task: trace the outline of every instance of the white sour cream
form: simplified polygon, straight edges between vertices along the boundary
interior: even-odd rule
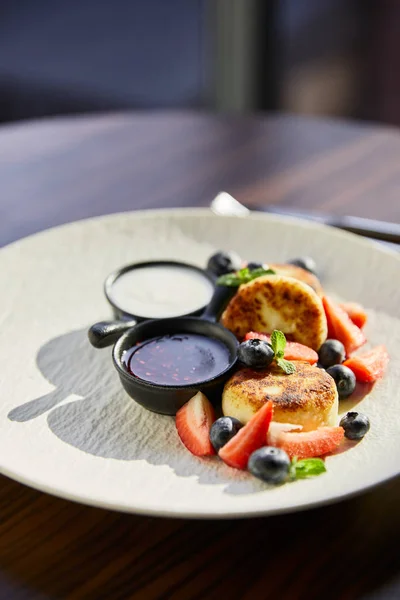
[[[111,300],[121,309],[136,316],[152,318],[174,317],[194,312],[208,304],[213,293],[213,286],[206,276],[193,269],[179,266],[165,265],[158,265],[139,268],[128,271],[116,279],[109,293]]]

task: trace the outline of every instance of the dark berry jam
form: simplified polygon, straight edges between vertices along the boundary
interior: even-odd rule
[[[219,340],[201,335],[189,333],[183,334],[170,334],[150,339],[127,351],[123,358],[126,368],[132,375],[152,383],[164,385],[186,386],[210,379],[218,375],[230,365],[230,356],[228,348]]]

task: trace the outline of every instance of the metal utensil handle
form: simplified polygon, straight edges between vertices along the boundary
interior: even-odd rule
[[[267,205],[263,206],[252,207],[253,211],[257,211],[304,219],[314,221],[354,233],[369,238],[394,244],[400,244],[400,224],[361,217],[349,216],[338,216],[309,211],[295,209],[278,205]],[[210,205],[211,209],[217,214],[221,215],[242,217],[250,214],[250,210],[235,199],[229,193],[222,192],[214,198]]]

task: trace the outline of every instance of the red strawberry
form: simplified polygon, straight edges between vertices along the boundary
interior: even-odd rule
[[[353,302],[346,303],[340,303],[339,305],[348,315],[354,324],[360,328],[364,326],[367,320],[367,314],[364,308],[360,304]]]
[[[307,362],[311,364],[315,364],[318,360],[318,355],[315,351],[308,347],[299,343],[287,341],[284,354],[284,358],[287,360],[296,360],[303,361]],[[259,339],[270,343],[270,335],[251,331],[246,334],[244,340],[254,339]]]
[[[249,458],[252,452],[265,445],[266,435],[272,418],[273,410],[273,406],[272,401],[268,401],[234,437],[219,451],[220,458],[227,464],[232,467],[239,469],[246,469]]]
[[[267,443],[278,447],[284,450],[290,458],[296,457],[303,458],[317,457],[331,452],[337,448],[343,439],[345,430],[341,427],[321,427],[316,430],[305,432],[278,431],[274,428],[273,435],[267,437]]]
[[[389,360],[389,356],[385,346],[384,345],[380,345],[367,352],[365,352],[356,356],[352,356],[343,363],[346,366],[352,370],[356,377],[357,381],[364,382],[373,382],[382,377],[387,367]]]
[[[353,323],[347,313],[340,306],[330,299],[326,297],[323,297],[323,304],[327,320],[328,328],[328,337],[341,341],[345,348],[347,355],[349,355],[366,342],[366,338],[360,328]]]
[[[176,425],[178,434],[182,442],[191,453],[197,456],[206,456],[215,454],[215,451],[210,441],[209,435],[211,426],[215,420],[215,415],[213,407],[209,401],[203,393],[199,392],[189,400],[176,414]]]

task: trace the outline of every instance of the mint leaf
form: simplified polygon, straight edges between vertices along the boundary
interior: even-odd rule
[[[294,364],[291,362],[282,358],[276,358],[276,362],[277,366],[283,370],[287,375],[292,374],[296,372],[296,368]]]
[[[271,335],[271,345],[274,351],[276,358],[283,358],[286,345],[286,339],[284,333],[278,330],[274,330]]]
[[[289,361],[284,359],[284,352],[286,345],[286,339],[284,333],[278,330],[274,330],[271,335],[271,339],[270,344],[274,352],[276,364],[280,368],[287,374],[292,374],[296,371],[296,367],[293,363]]]
[[[294,456],[289,470],[289,474],[292,479],[305,479],[305,478],[317,476],[327,471],[323,460],[319,458],[311,458],[299,460]]]
[[[264,275],[276,274],[275,270],[268,268],[260,267],[249,271],[249,281],[250,281]]]
[[[249,268],[244,268],[236,272],[226,274],[221,276],[217,280],[215,284],[230,287],[238,287],[243,284],[251,281],[263,275],[276,274],[274,270],[267,268],[260,268],[262,267],[252,270],[247,269]]]
[[[241,284],[241,280],[240,279],[236,273],[229,273],[219,277],[216,282],[217,285],[229,287],[237,287]]]

